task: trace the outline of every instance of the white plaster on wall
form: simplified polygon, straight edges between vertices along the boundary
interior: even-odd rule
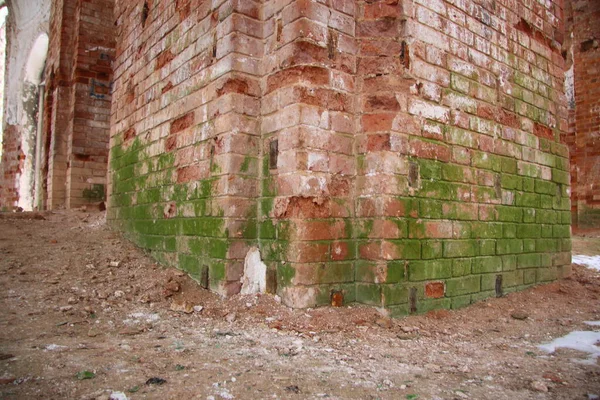
[[[4,92],[5,82],[5,72],[6,50],[6,28],[5,24],[8,13],[8,7],[0,8],[0,87]],[[2,148],[3,128],[4,114],[2,110],[4,109],[4,96],[0,96],[0,160],[2,155]]]
[[[18,187],[19,193],[19,197],[18,206],[28,211],[33,210],[34,205],[35,159],[37,129],[39,84],[41,83],[43,71],[48,50],[49,40],[46,34],[42,33],[36,40],[30,52],[27,63],[25,67],[25,79],[21,91],[22,111],[20,117],[21,135],[21,150],[26,156],[21,174],[17,178],[19,183]]]
[[[247,253],[244,264],[244,274],[241,279],[242,285],[241,294],[244,295],[260,293],[264,293],[266,289],[266,265],[262,262],[259,250],[255,247],[253,247]]]
[[[37,126],[36,120],[38,87],[41,81],[48,48],[48,39],[50,8],[51,2],[47,0],[7,0],[8,13],[7,36],[6,83],[4,97],[4,123],[20,126],[21,137],[20,146],[25,157],[21,171],[16,178],[16,184],[19,195],[18,206],[26,210],[33,210],[35,149]]]

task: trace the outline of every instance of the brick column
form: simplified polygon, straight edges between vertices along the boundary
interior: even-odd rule
[[[332,296],[344,297],[346,302],[354,302],[354,250],[351,219],[354,213],[352,197],[355,168],[353,153],[355,127],[354,80],[356,47],[354,37],[354,5],[347,2],[334,2],[329,5],[307,0],[296,0],[277,7],[275,2],[265,7],[268,24],[265,89],[262,108],[263,158],[264,183],[261,206],[261,216],[272,220],[261,226],[261,241],[267,261],[277,262],[278,292],[286,304],[295,307],[305,307],[330,303]]]

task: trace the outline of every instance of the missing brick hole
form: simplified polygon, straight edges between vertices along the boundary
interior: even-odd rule
[[[148,1],[145,1],[142,10],[142,26],[145,27],[146,22],[149,16],[149,10],[150,12]]]
[[[496,278],[495,285],[495,289],[496,297],[502,297],[503,295],[503,286],[502,288],[503,282],[503,276],[501,275],[497,275]]]

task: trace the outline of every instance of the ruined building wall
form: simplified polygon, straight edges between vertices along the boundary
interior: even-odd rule
[[[279,293],[286,304],[296,307],[357,302],[388,307],[395,315],[454,307],[569,274],[570,257],[569,165],[567,148],[558,139],[568,126],[563,87],[565,61],[559,51],[564,29],[562,3],[519,1],[342,1],[334,0],[242,1],[158,1],[116,2],[117,44],[111,130],[109,221],[163,262],[181,267],[205,286],[225,295],[238,292],[246,254],[256,246],[267,268],[267,289]]]
[[[112,74],[111,63],[114,57],[114,0],[68,0],[24,2],[14,0],[7,2],[13,16],[10,23],[7,91],[5,142],[7,151],[3,154],[0,206],[11,209],[18,205],[27,210],[34,208],[44,209],[71,208],[100,201],[105,198],[106,174],[107,174]],[[35,54],[40,32],[49,44],[39,56]],[[32,59],[38,63],[39,71],[32,82],[27,72]]]
[[[574,212],[574,223],[583,228],[600,226],[600,3],[592,0],[572,1],[571,8],[572,19],[571,24],[571,53],[573,65],[573,84],[572,125],[567,140],[570,146],[572,174],[572,201]]]

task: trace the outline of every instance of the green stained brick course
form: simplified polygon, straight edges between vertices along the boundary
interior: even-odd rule
[[[478,242],[475,240],[450,240],[444,242],[443,256],[447,258],[462,257],[472,257],[478,255]]]
[[[503,265],[501,257],[479,257],[474,259],[473,258],[472,269],[471,273],[475,274],[479,274],[495,272],[499,272],[503,270]]]
[[[481,281],[480,276],[474,276],[472,275],[463,277],[448,279],[446,282],[446,292],[449,297],[457,296],[475,293],[480,291],[480,285]]]
[[[408,277],[410,281],[417,281],[441,279],[452,277],[452,260],[432,260],[430,261],[411,261],[408,265]]]

